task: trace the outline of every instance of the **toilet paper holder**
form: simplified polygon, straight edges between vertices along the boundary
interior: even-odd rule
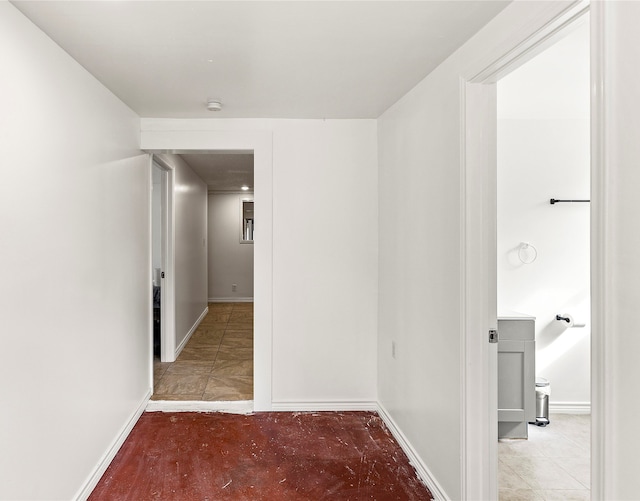
[[[557,321],[566,322],[570,328],[581,328],[586,326],[586,324],[582,323],[581,324],[575,323],[574,324],[574,319],[569,315],[565,314],[565,316],[563,316],[559,314],[557,314],[555,318]]]

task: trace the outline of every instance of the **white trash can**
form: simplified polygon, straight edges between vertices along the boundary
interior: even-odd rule
[[[544,378],[536,378],[535,386],[536,394],[536,419],[535,424],[539,426],[545,426],[549,424],[549,408],[550,384],[548,380]]]

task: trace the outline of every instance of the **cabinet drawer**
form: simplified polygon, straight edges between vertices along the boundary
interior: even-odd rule
[[[498,324],[499,340],[512,340],[533,341],[535,338],[535,321],[526,319],[519,320],[504,320],[498,319]]]

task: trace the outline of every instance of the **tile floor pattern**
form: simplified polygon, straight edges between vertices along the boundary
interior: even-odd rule
[[[209,303],[209,311],[175,362],[167,364],[154,359],[154,393],[152,400],[236,401],[253,399],[253,303]]]
[[[560,500],[590,500],[590,415],[551,414],[550,419],[551,423],[546,427],[529,426],[529,440],[500,440],[498,448],[499,460],[498,471],[499,501]]]

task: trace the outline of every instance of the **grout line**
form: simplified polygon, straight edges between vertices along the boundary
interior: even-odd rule
[[[213,375],[213,373],[223,340],[228,331],[228,327],[234,312],[237,306],[236,304],[232,304],[229,312],[229,316],[226,322],[221,322],[220,327],[224,323],[223,334],[218,343],[209,371],[205,374],[207,378],[207,384],[205,384],[202,394],[200,396],[201,400],[204,401],[204,397],[206,393],[206,388],[212,377],[218,377]],[[180,357],[176,361],[169,364],[157,379],[156,379],[154,371],[154,394],[156,394],[156,388],[166,376],[168,371],[175,363],[179,361]],[[213,306],[218,303],[208,303],[209,311],[203,320],[205,321],[209,315],[214,315]],[[195,334],[204,329],[201,324],[196,330]],[[185,348],[194,342],[192,337],[188,342]],[[183,394],[178,393],[176,394],[167,394],[167,396],[179,396]],[[253,395],[253,387],[252,389],[252,397]]]
[[[544,459],[548,463],[556,465],[561,471],[580,485],[583,489],[567,489],[570,490],[583,491],[590,492],[590,485],[585,485],[576,474],[572,473],[566,464],[563,460],[590,460],[590,449],[588,441],[586,449],[584,441],[580,441],[573,431],[580,430],[584,427],[588,430],[589,424],[584,417],[577,420],[570,418],[561,418],[564,422],[560,428],[556,426],[554,430],[550,424],[549,432],[557,438],[564,439],[567,443],[580,449],[589,452],[589,456],[578,455],[556,456],[550,456],[544,455]],[[542,490],[549,491],[568,490],[566,489],[548,489],[542,482],[542,485],[531,486],[531,490],[538,491]],[[540,447],[544,448],[545,439],[539,440],[531,440],[535,435],[530,435],[530,442],[536,447]],[[523,478],[513,466],[503,462],[502,467],[507,466],[506,470],[508,475],[510,470],[514,472],[516,477]],[[516,456],[522,459],[537,458],[540,456],[533,456],[529,454],[519,454]],[[509,491],[509,488],[499,485],[499,490]],[[499,455],[499,466],[502,458],[509,455]],[[552,422],[556,421],[552,415]],[[529,483],[525,477],[525,483]],[[570,435],[566,434],[569,430]]]

